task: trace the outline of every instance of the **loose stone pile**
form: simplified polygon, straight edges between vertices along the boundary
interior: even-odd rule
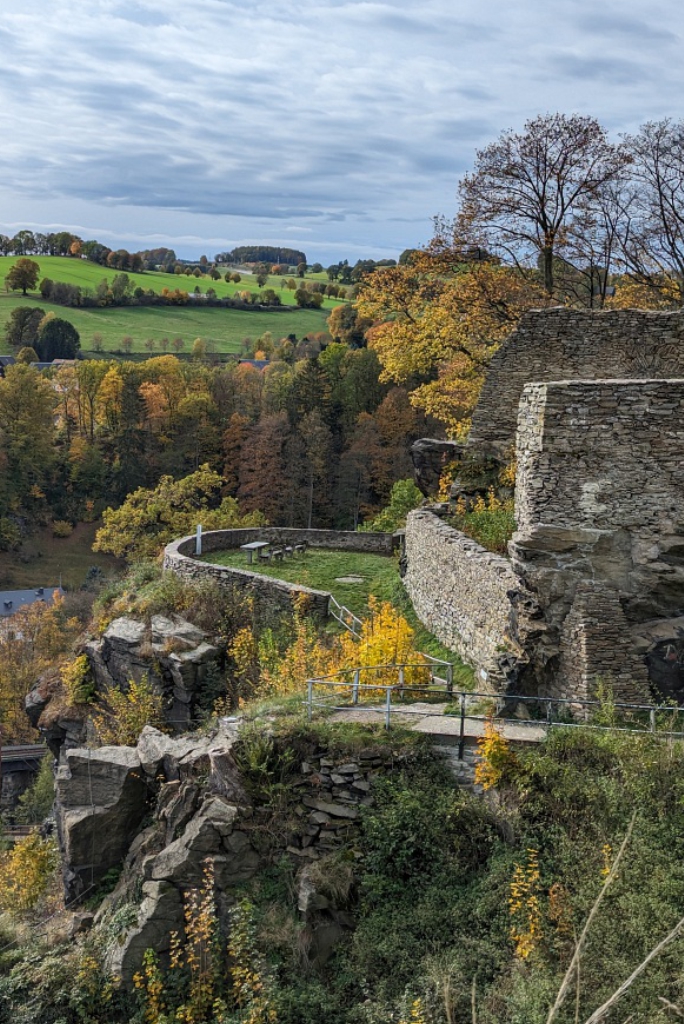
[[[301,798],[294,811],[303,824],[298,834],[292,834],[287,851],[297,857],[316,859],[322,854],[337,849],[348,842],[350,831],[354,829],[359,817],[359,806],[372,803],[371,787],[383,766],[383,759],[374,750],[360,753],[356,761],[338,763],[332,757],[322,756],[301,763],[301,777],[293,783]]]

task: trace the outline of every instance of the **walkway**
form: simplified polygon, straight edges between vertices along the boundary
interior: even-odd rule
[[[417,702],[404,709],[398,710],[395,704],[392,708],[391,721],[404,728],[438,738],[446,745],[455,745],[461,739],[461,723],[459,714],[445,714],[446,703],[441,704]],[[546,726],[537,722],[517,722],[496,720],[497,729],[508,740],[516,742],[538,743],[544,740],[548,733]],[[384,705],[377,705],[371,708],[353,708],[331,711],[326,720],[333,722],[353,722],[365,724],[384,724],[386,709]],[[483,718],[465,717],[463,735],[466,742],[473,742],[484,734],[485,722]]]

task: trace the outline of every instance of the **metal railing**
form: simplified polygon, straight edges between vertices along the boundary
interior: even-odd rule
[[[332,594],[330,594],[328,611],[331,617],[335,618],[342,626],[356,637],[360,637],[363,624],[361,619],[351,612],[347,607],[340,604]]]
[[[596,730],[654,734],[663,737],[684,738],[684,707],[668,704],[661,705],[516,695],[500,695],[453,690],[453,666],[448,662],[430,658],[426,662],[361,666],[331,675],[307,679],[306,709],[310,720],[315,708],[331,711],[357,711],[383,715],[385,729],[391,729],[391,715],[445,718],[445,714],[458,719],[459,758],[463,756],[467,721],[483,723],[494,718],[497,724],[540,730],[544,735],[552,728],[590,728]],[[385,676],[374,682],[362,682],[363,673]],[[410,678],[421,671],[429,673],[429,680],[425,682]],[[529,716],[521,718],[513,713],[521,705]],[[438,665],[447,677],[448,682],[437,674]],[[438,701],[440,706],[430,711],[430,702]],[[412,710],[411,702],[420,701],[420,707]],[[384,681],[394,674],[397,682]],[[445,711],[444,703],[452,706],[453,711]],[[345,692],[347,700],[336,699]],[[542,736],[531,736],[537,742]]]

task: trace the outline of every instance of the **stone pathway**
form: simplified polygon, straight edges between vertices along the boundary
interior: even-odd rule
[[[445,715],[446,703],[438,704],[417,702],[399,709],[396,705],[392,707],[391,722],[414,731],[424,733],[438,738],[447,745],[457,744],[460,734],[460,719],[457,714]],[[496,723],[504,737],[510,741],[537,743],[546,739],[547,729],[543,724],[533,721],[501,721]],[[356,709],[351,708],[334,711],[329,715],[330,721],[343,721],[370,724],[384,723],[385,707],[380,705]],[[466,740],[474,741],[484,734],[485,721],[481,719],[466,718],[464,725],[464,733]]]

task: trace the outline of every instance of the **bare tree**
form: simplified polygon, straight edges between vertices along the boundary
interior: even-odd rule
[[[638,134],[625,137],[624,145],[631,158],[631,188],[623,195],[620,228],[621,256],[627,271],[644,284],[669,295],[680,305],[684,304],[684,123],[666,119],[658,122],[649,122],[642,126]]]
[[[454,224],[454,233],[468,244],[478,246],[521,267],[539,260],[543,273],[544,288],[549,295],[554,293],[555,262],[563,256],[576,218],[587,211],[606,185],[613,180],[626,158],[624,150],[611,144],[603,127],[594,118],[553,114],[527,121],[523,133],[504,132],[497,141],[478,152],[475,169],[463,178],[459,187],[461,208]]]

